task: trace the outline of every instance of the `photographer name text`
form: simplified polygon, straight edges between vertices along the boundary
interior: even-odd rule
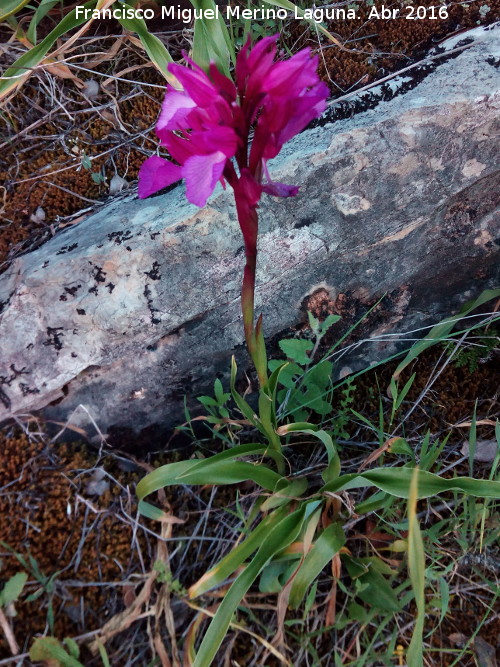
[[[357,5],[353,4],[348,7],[332,7],[305,9],[300,9],[296,6],[293,13],[281,8],[271,8],[265,7],[249,9],[238,6],[226,6],[222,8],[206,9],[183,8],[179,5],[161,6],[161,19],[181,22],[185,24],[190,24],[195,20],[202,19],[206,20],[224,18],[228,20],[251,20],[258,21],[295,19],[313,21],[318,24],[328,20],[349,20],[362,18],[357,12]],[[390,8],[384,4],[378,5],[373,4],[365,19],[381,19],[388,20],[401,18],[411,20],[435,20],[448,18],[448,13],[445,5],[427,7],[423,6],[411,5],[401,8]],[[97,10],[80,6],[76,8],[76,18],[104,20],[108,19],[145,19],[149,20],[160,17],[152,8],[117,7]]]

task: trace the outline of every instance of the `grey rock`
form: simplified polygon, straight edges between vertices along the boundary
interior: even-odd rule
[[[323,301],[349,322],[383,295],[388,295],[360,332],[366,342],[338,359],[338,374],[347,366],[353,370],[394,353],[404,336],[394,335],[426,327],[454,311],[486,287],[498,285],[499,215],[498,135],[500,98],[500,29],[476,29],[450,41],[424,65],[383,84],[333,104],[320,121],[288,144],[270,167],[274,179],[301,185],[300,196],[289,200],[263,199],[261,206],[256,312],[263,312],[266,337],[291,336],[307,305],[321,309]],[[219,377],[227,373],[232,352],[246,365],[239,300],[244,254],[231,193],[218,188],[203,211],[185,201],[183,184],[164,194],[142,201],[127,193],[31,253],[16,259],[0,279],[0,420],[43,408],[48,419],[67,420],[79,405],[85,406],[70,417],[75,425],[87,427],[90,417],[103,432],[122,427],[138,431],[157,424],[169,427],[183,421],[183,396],[187,392],[190,403]]]

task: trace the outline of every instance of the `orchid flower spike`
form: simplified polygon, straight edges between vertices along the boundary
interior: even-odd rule
[[[266,162],[277,155],[284,143],[300,132],[325,110],[329,89],[319,78],[317,72],[318,60],[307,47],[285,61],[275,61],[277,35],[263,38],[251,49],[250,38],[238,55],[235,70],[236,85],[211,63],[208,74],[186,56],[190,68],[172,63],[167,67],[183,87],[183,91],[168,86],[156,128],[158,137],[175,162],[152,156],[144,162],[139,172],[139,197],[144,198],[181,179],[185,179],[187,200],[202,208],[219,180],[224,187],[227,180],[251,208],[256,206],[263,192],[280,197],[294,196],[299,191],[297,187],[271,181]],[[256,130],[250,147],[249,137],[252,127]],[[234,157],[238,166],[238,175],[232,161]]]

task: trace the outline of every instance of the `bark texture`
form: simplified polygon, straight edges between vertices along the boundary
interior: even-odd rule
[[[288,335],[304,317],[304,307],[341,313],[346,324],[386,293],[377,315],[368,320],[360,335],[371,340],[340,360],[337,372],[347,365],[354,369],[395,351],[398,338],[385,336],[426,326],[459,309],[460,305],[486,287],[498,286],[500,240],[498,146],[500,94],[500,29],[478,29],[451,40],[427,62],[382,85],[333,104],[317,124],[289,143],[270,167],[274,179],[302,186],[298,198],[282,201],[267,197],[261,202],[256,312],[263,312],[266,337]],[[239,297],[244,255],[231,192],[217,191],[202,211],[185,201],[183,184],[143,202],[132,195],[113,202],[33,252],[15,260],[0,280],[0,419],[41,409],[51,419],[66,420],[78,405],[83,405],[102,431],[126,427],[138,432],[155,424],[169,427],[183,421],[183,395],[198,396],[219,376],[227,373],[232,352],[245,364]],[[84,425],[90,417],[81,409],[72,418],[72,423]]]

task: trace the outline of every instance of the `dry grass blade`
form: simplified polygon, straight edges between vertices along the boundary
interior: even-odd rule
[[[384,444],[369,455],[362,463],[358,469],[359,473],[372,463],[377,460],[384,453],[388,450],[395,441],[400,440],[399,437],[388,438]]]
[[[180,667],[180,662],[179,653],[177,645],[177,636],[174,617],[170,603],[170,587],[167,581],[160,589],[155,606],[155,621],[156,623],[154,641],[154,645],[162,663],[162,667],[171,667],[171,663],[166,653],[166,650],[161,639],[161,635],[160,620],[163,612],[165,619],[165,623],[169,634],[172,650],[173,667]],[[172,536],[172,522],[162,524],[161,533],[162,540],[158,540],[157,547],[157,560],[162,562],[170,573],[169,556],[167,542]]]
[[[328,602],[325,617],[325,623],[326,627],[335,625],[336,615],[337,585],[337,582],[340,578],[342,565],[340,555],[339,553],[333,557],[331,566],[333,579],[332,586],[328,596]]]
[[[154,583],[158,576],[158,572],[153,571],[146,580],[142,589],[137,597],[127,609],[117,614],[113,617],[103,626],[97,639],[92,642],[89,647],[93,655],[97,655],[99,651],[99,641],[104,644],[117,634],[129,628],[134,622],[143,617],[141,613],[143,605],[147,603],[150,599]]]
[[[10,650],[13,656],[19,655],[19,647],[17,643],[12,629],[8,620],[0,606],[0,627],[8,644]]]
[[[121,48],[125,40],[125,35],[122,35],[114,41],[112,45],[106,52],[99,56],[86,62],[86,68],[92,69],[104,62],[110,61],[116,56],[118,52]]]
[[[483,420],[478,420],[475,422],[476,426],[484,425],[485,426],[495,426],[497,422],[493,420],[487,419],[481,419]],[[454,424],[453,426],[457,428],[469,428],[472,426],[473,422],[469,421],[467,422],[462,422],[458,424]]]
[[[157,654],[160,660],[162,667],[172,667],[172,664],[165,648],[160,635],[158,631],[154,636],[153,643]]]

